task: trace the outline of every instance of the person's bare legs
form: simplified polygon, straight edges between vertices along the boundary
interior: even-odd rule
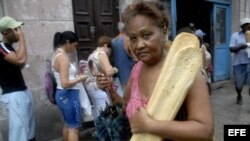
[[[209,94],[211,97],[212,93],[211,83],[207,82],[208,90],[209,90]]]
[[[242,89],[240,89],[236,88],[237,96],[237,104],[242,105],[242,98],[241,93]]]
[[[68,141],[68,133],[69,135],[68,129],[65,125],[63,128],[63,141]]]
[[[249,97],[250,95],[250,85],[249,87]]]
[[[78,141],[78,129],[68,129],[68,141]]]

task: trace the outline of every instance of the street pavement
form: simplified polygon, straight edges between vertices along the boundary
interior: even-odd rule
[[[243,100],[243,104],[241,105],[237,105],[236,102],[236,93],[234,89],[234,86],[232,81],[223,81],[221,82],[217,82],[212,84],[212,94],[210,97],[214,115],[214,141],[223,141],[224,139],[224,125],[229,125],[238,124],[243,125],[247,124],[250,125],[250,97],[248,94],[248,88],[245,86],[242,92]],[[93,129],[87,129],[89,130],[84,130],[80,132],[80,141],[94,141],[93,137],[91,135]],[[60,139],[50,140],[53,141],[62,141],[61,137]]]
[[[215,84],[212,92],[212,96],[210,98],[212,104],[214,116],[214,125],[215,123],[214,141],[223,141],[224,139],[224,125],[250,125],[250,97],[248,93],[248,88],[249,87],[245,86],[242,92],[243,101],[243,105],[237,105],[236,103],[236,99],[237,95],[232,81],[225,81],[227,82],[223,82],[220,84]]]

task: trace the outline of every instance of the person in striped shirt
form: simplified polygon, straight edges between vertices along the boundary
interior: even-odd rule
[[[17,21],[11,17],[5,16],[0,19],[0,31],[3,36],[3,40],[0,44],[0,67],[1,65],[0,74],[0,85],[2,89],[2,95],[0,95],[0,100],[3,104],[7,110],[8,117],[9,123],[9,130],[8,141],[36,141],[35,136],[35,127],[34,106],[32,96],[25,83],[21,70],[25,65],[27,58],[27,54],[24,34],[21,29],[22,22]],[[16,50],[11,46],[15,43],[18,43],[18,49]]]

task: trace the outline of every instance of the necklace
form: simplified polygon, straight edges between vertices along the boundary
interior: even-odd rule
[[[64,56],[68,57],[68,56],[65,51],[61,48],[57,48],[57,49],[54,55],[57,56],[57,54],[60,54],[60,51]]]
[[[66,54],[66,53],[62,48],[58,48],[57,50],[62,52],[62,53]]]

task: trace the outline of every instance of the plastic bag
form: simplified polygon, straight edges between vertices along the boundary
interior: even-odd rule
[[[120,79],[117,77],[113,77],[113,84],[115,88],[114,87],[115,91],[117,91],[118,94],[122,97],[123,97],[124,91],[121,85]]]
[[[86,121],[90,121],[88,120],[93,119],[92,116],[92,109],[90,101],[86,91],[83,85],[81,84],[78,86],[80,87],[79,91],[80,103],[83,110],[83,120]]]

